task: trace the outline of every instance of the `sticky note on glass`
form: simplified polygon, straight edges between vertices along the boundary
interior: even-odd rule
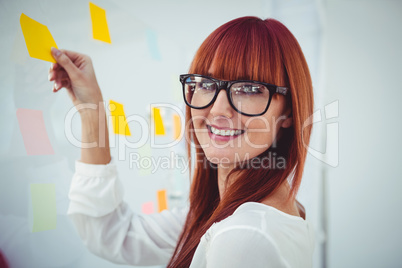
[[[31,193],[31,197],[33,213],[33,227],[32,232],[38,232],[47,230],[56,229],[56,223],[57,219],[56,210],[56,203],[55,184],[31,184],[30,187]]]
[[[146,32],[146,37],[148,46],[151,56],[154,60],[161,60],[161,56],[159,51],[157,39],[157,35],[156,35],[155,31],[151,30],[152,29],[147,29]]]
[[[158,208],[158,212],[160,212],[167,209],[167,201],[166,190],[160,190],[157,192]]]
[[[174,131],[174,139],[179,139],[181,132],[181,123],[180,116],[175,114],[176,115],[173,115]]]
[[[104,42],[111,43],[111,39],[110,36],[107,22],[106,17],[106,11],[102,8],[90,2],[89,4],[92,24],[93,38]]]
[[[162,118],[160,113],[160,109],[158,108],[153,107],[152,110],[152,116],[153,118],[155,131],[155,135],[165,135],[165,131]]]
[[[126,120],[125,114],[124,112],[123,105],[117,102],[110,100],[110,109],[112,117],[112,121],[113,125],[114,133],[122,135],[131,136],[131,135],[128,124]]]
[[[147,203],[142,204],[142,212],[145,214],[150,214],[154,213],[154,204],[151,200],[150,202],[145,202]]]
[[[54,154],[54,151],[51,145],[46,129],[42,111],[38,110],[27,109],[19,108],[16,113],[19,125],[20,131],[22,135],[26,151],[28,155],[45,155]]]
[[[20,22],[25,41],[29,54],[31,57],[51,62],[56,62],[51,53],[51,47],[58,48],[50,32],[46,26],[34,20],[22,13],[20,17]]]

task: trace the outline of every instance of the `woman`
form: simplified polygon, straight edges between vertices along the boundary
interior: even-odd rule
[[[180,75],[186,104],[187,138],[196,145],[196,158],[190,193],[190,205],[188,211],[164,211],[158,214],[143,216],[134,214],[122,200],[122,191],[110,155],[106,128],[99,125],[98,115],[105,119],[105,111],[102,105],[95,109],[79,109],[82,121],[82,142],[100,142],[99,129],[104,133],[105,146],[82,149],[81,160],[76,162],[76,169],[69,195],[71,201],[68,213],[75,223],[82,239],[93,252],[114,262],[138,265],[167,265],[171,267],[312,267],[313,230],[305,219],[302,207],[295,199],[300,184],[311,131],[311,124],[303,129],[303,124],[313,112],[313,95],[310,74],[298,42],[285,26],[273,19],[262,20],[255,17],[243,17],[231,21],[216,29],[203,43],[197,52],[187,75]],[[49,80],[55,81],[53,91],[66,87],[73,102],[77,107],[84,103],[98,104],[103,101],[89,57],[74,52],[51,49],[56,61],[49,71]],[[190,145],[187,154],[190,158]]]

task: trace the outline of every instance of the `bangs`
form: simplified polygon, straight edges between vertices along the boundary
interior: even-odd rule
[[[252,80],[269,83],[282,86],[286,86],[286,74],[282,59],[282,53],[274,32],[270,32],[267,22],[255,17],[250,17],[246,20],[239,21],[235,20],[223,25],[214,31],[203,43],[197,52],[190,68],[190,73],[212,76],[218,79],[227,80]],[[212,66],[215,68],[210,72]]]

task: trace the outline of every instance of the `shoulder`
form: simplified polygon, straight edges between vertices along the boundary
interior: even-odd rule
[[[208,259],[218,265],[220,261],[229,262],[233,265],[227,267],[303,267],[296,264],[299,260],[304,263],[303,256],[310,254],[308,234],[308,225],[302,218],[290,215],[269,206],[263,204],[250,202],[242,205],[230,216],[224,220],[213,225],[208,231],[205,238],[208,245]],[[238,261],[241,259],[244,266],[239,266],[231,263],[231,259]]]
[[[276,233],[281,230],[285,230],[288,228],[304,228],[306,222],[300,217],[287,214],[273,207],[264,204],[253,202],[247,202],[238,207],[233,214],[222,221],[216,224],[215,229],[220,230],[236,226],[236,228],[249,228],[257,230],[264,234],[269,236],[270,233]]]
[[[209,242],[207,261],[211,267],[289,267],[278,246],[274,239],[267,234],[262,229],[252,225],[244,225],[237,224],[227,226],[217,229]]]

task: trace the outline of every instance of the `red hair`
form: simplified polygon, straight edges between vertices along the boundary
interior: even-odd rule
[[[191,119],[190,108],[186,107],[186,133],[188,140],[193,141],[196,146],[196,160],[190,192],[190,206],[182,234],[179,238],[177,246],[168,267],[189,267],[196,249],[202,236],[214,222],[218,222],[233,214],[240,205],[246,202],[260,202],[269,196],[287,179],[294,175],[290,182],[291,188],[289,199],[294,201],[300,185],[311,132],[311,124],[304,128],[304,124],[313,112],[313,94],[311,78],[303,53],[297,41],[290,31],[281,23],[273,19],[262,20],[256,17],[243,17],[233,20],[221,26],[208,36],[199,48],[188,72],[206,75],[214,59],[215,66],[214,77],[226,80],[245,79],[265,82],[290,88],[290,93],[286,103],[292,108],[293,126],[281,130],[281,135],[276,144],[257,157],[261,158],[275,152],[277,157],[283,157],[286,161],[286,166],[280,169],[270,168],[253,169],[237,167],[229,173],[229,177],[237,172],[237,178],[226,190],[224,196],[220,199],[217,180],[217,169],[213,164],[209,163],[195,135]],[[191,147],[188,142],[187,148],[189,160],[191,158]]]

